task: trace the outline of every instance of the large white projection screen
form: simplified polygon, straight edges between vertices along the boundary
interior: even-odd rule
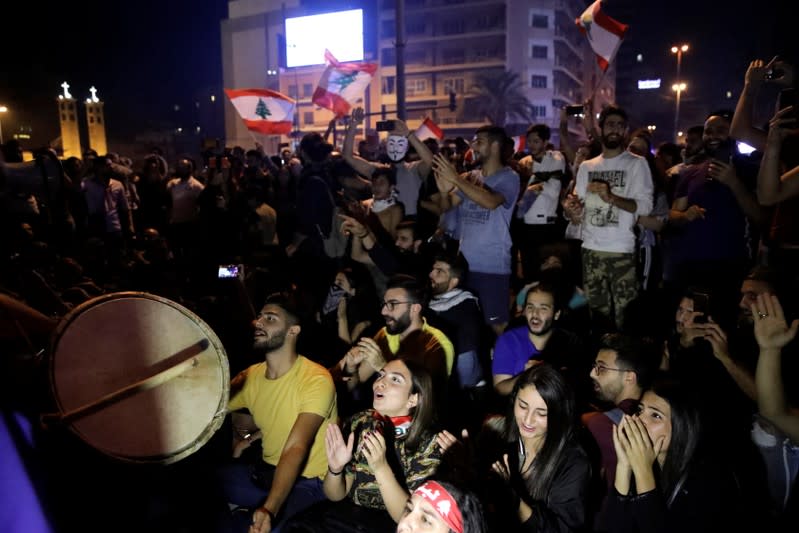
[[[358,61],[363,60],[363,13],[361,9],[351,10],[299,17],[285,18],[287,68],[321,64],[325,63],[324,49],[329,50],[338,61]]]

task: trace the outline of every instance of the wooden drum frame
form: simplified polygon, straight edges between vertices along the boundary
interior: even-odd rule
[[[226,415],[230,385],[229,366],[223,345],[208,325],[194,313],[173,301],[151,294],[139,292],[117,292],[94,298],[71,310],[60,322],[53,335],[49,369],[51,390],[59,412],[43,416],[43,422],[67,424],[80,439],[104,454],[125,462],[170,464],[185,458],[201,448],[222,425]]]

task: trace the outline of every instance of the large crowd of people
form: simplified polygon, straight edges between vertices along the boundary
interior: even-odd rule
[[[757,88],[766,83],[790,91],[797,82],[792,64],[751,62],[736,110],[708,110],[706,121],[687,130],[684,144],[654,142],[617,104],[586,113],[577,139],[563,113],[558,147],[545,123],[530,124],[522,153],[500,125],[482,125],[471,138],[421,139],[399,118],[381,142],[356,137],[365,112],[353,109],[341,148],[317,133],[306,134],[295,149],[268,155],[260,144],[167,161],[158,148],[138,162],[114,153],[59,159],[51,149],[37,151],[34,163],[24,163],[15,140],[3,145],[0,194],[3,239],[0,261],[0,336],[3,348],[3,465],[2,517],[20,524],[14,531],[126,530],[237,532],[615,532],[743,530],[794,531],[799,520],[799,356],[796,343],[799,284],[799,224],[794,216],[799,195],[799,109],[778,106],[765,131],[752,125]],[[80,434],[39,426],[39,416],[54,406],[47,382],[53,337],[69,326],[68,318],[103,295],[149,293],[186,307],[220,338],[231,378],[225,422],[201,449],[173,466],[118,465],[86,450]],[[48,188],[30,170],[55,163],[57,178]],[[131,336],[139,335],[136,316],[126,316]],[[741,154],[739,140],[756,150]]]

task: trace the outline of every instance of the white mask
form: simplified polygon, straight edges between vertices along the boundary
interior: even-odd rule
[[[397,162],[402,160],[405,156],[407,154],[409,143],[407,138],[403,136],[393,135],[389,135],[386,146],[386,152],[391,161]]]

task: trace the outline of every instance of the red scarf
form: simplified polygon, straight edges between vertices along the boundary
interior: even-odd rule
[[[407,415],[394,417],[382,415],[377,411],[373,411],[373,417],[383,425],[391,425],[394,429],[395,438],[399,438],[407,436],[408,433],[413,420],[413,416]]]

